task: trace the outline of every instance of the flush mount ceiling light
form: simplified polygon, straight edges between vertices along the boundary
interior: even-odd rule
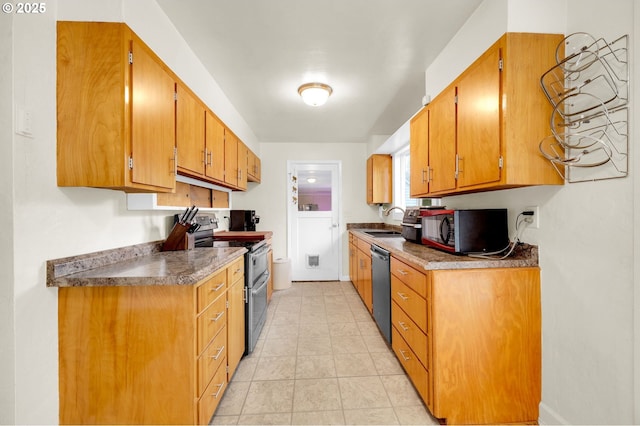
[[[316,178],[314,177],[309,177],[308,179],[307,177],[307,182],[310,183],[311,183],[311,184],[316,182]]]
[[[311,106],[320,106],[324,104],[332,93],[332,89],[329,85],[321,83],[306,83],[298,88],[298,92],[302,98],[305,103]]]

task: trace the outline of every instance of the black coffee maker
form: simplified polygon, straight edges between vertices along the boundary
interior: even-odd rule
[[[255,210],[230,210],[230,216],[229,231],[256,231],[256,224],[259,223],[259,216],[256,217]]]

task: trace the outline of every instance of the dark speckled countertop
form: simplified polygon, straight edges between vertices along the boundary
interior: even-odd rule
[[[407,241],[403,237],[380,238],[369,235],[364,232],[370,230],[390,229],[400,231],[400,227],[394,226],[384,226],[384,224],[348,224],[347,229],[359,238],[387,250],[398,258],[428,270],[494,268],[525,267],[538,267],[538,251],[537,246],[525,244],[515,249],[513,254],[505,259],[492,259],[480,258],[463,255],[454,255],[422,245]]]
[[[161,242],[153,242],[47,261],[47,287],[102,286],[157,285],[190,285],[195,284],[235,260],[246,252],[246,248],[199,248],[183,251],[160,252]]]

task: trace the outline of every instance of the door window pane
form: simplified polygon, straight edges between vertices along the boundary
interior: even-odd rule
[[[331,171],[298,171],[298,211],[332,211],[331,200]]]

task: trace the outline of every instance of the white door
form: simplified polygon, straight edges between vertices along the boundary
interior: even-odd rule
[[[340,162],[306,162],[288,161],[288,252],[291,259],[292,281],[324,281],[339,280],[341,257],[339,214]]]

